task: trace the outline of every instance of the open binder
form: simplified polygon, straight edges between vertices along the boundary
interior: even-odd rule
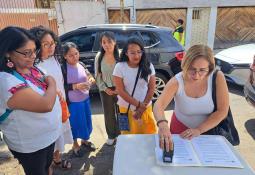
[[[158,135],[155,135],[156,148],[155,149],[156,163],[161,166],[199,166],[220,167],[243,168],[243,166],[233,152],[230,147],[231,145],[227,144],[227,140],[224,137],[216,135],[203,135],[196,137],[191,140],[182,139],[179,135],[172,134],[172,138],[174,142],[174,152],[173,163],[164,163],[162,158],[163,150],[159,146],[159,140]]]

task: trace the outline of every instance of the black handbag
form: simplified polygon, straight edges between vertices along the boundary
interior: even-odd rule
[[[217,126],[204,133],[204,134],[213,135],[221,135],[225,137],[233,146],[239,145],[240,143],[239,135],[235,126],[232,114],[230,107],[229,108],[228,113],[226,118],[221,121]],[[217,109],[216,92],[216,79],[218,70],[215,70],[214,74],[213,72],[212,89],[212,97],[214,105],[214,113]]]
[[[128,114],[130,108],[130,104],[129,103],[127,110],[127,111],[128,112],[124,113],[119,112],[119,108],[117,108],[118,110],[117,115],[119,130],[122,131],[130,131],[129,123]],[[131,97],[133,97],[135,90],[138,80],[140,71],[140,66],[139,66],[135,82],[132,93]]]

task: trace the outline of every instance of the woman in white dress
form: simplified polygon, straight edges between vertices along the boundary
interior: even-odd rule
[[[38,57],[36,61],[36,67],[37,67],[41,70],[47,75],[51,75],[55,79],[57,87],[57,92],[59,97],[61,101],[66,99],[66,97],[64,87],[64,80],[62,74],[61,67],[59,61],[61,56],[60,51],[60,43],[57,36],[51,31],[50,30],[40,26],[39,27],[35,27],[31,29],[30,30],[38,40],[40,44],[40,51]],[[64,168],[71,168],[71,162],[67,160],[61,160],[60,152],[64,152],[65,147],[64,149],[65,144],[72,144],[73,140],[71,130],[69,119],[68,119],[63,123],[62,124],[62,133],[58,139],[55,144],[55,149],[53,163],[56,165],[61,165],[63,169]]]
[[[4,135],[4,139],[9,149],[22,166],[26,175],[48,175],[50,166],[53,160],[54,144],[61,132],[61,107],[56,92],[56,84],[54,80],[51,76],[45,76],[34,66],[34,62],[36,55],[36,47],[35,40],[31,34],[25,29],[17,27],[6,27],[0,31],[0,75],[0,128]]]

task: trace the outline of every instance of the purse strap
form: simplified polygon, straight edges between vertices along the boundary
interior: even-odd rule
[[[213,74],[212,81],[212,97],[214,105],[214,109],[213,111],[214,113],[217,109],[216,93],[217,88],[216,90],[216,81],[218,70],[216,69]]]
[[[136,87],[138,80],[140,71],[140,67],[139,65],[138,71],[136,77],[135,83],[132,91],[131,97],[133,97]],[[128,108],[126,113],[128,113],[128,112],[130,108],[130,104],[129,102]]]

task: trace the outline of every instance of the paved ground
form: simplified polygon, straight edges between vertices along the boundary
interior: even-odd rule
[[[72,157],[70,151],[71,145],[66,146],[66,151],[64,156],[70,158],[73,164],[72,170],[67,170],[55,169],[54,174],[57,175],[108,175],[112,174],[113,159],[114,153],[114,147],[110,147],[104,144],[107,137],[105,133],[104,122],[102,113],[101,104],[98,95],[92,97],[93,124],[94,129],[91,137],[91,141],[95,143],[98,148],[95,152],[85,154],[83,158],[76,158]],[[230,91],[230,101],[232,110],[234,117],[235,122],[239,132],[241,140],[241,144],[235,148],[240,152],[240,153],[245,160],[250,164],[253,169],[255,169],[255,141],[254,143],[255,135],[255,121],[254,117],[255,113],[255,109],[248,105],[243,96],[242,92],[242,88],[233,86],[231,86]],[[18,164],[16,160],[12,157],[6,146],[3,142],[0,142],[0,175],[4,174],[7,175],[24,175],[22,168]],[[170,105],[166,112],[168,117],[170,115],[172,107]]]

